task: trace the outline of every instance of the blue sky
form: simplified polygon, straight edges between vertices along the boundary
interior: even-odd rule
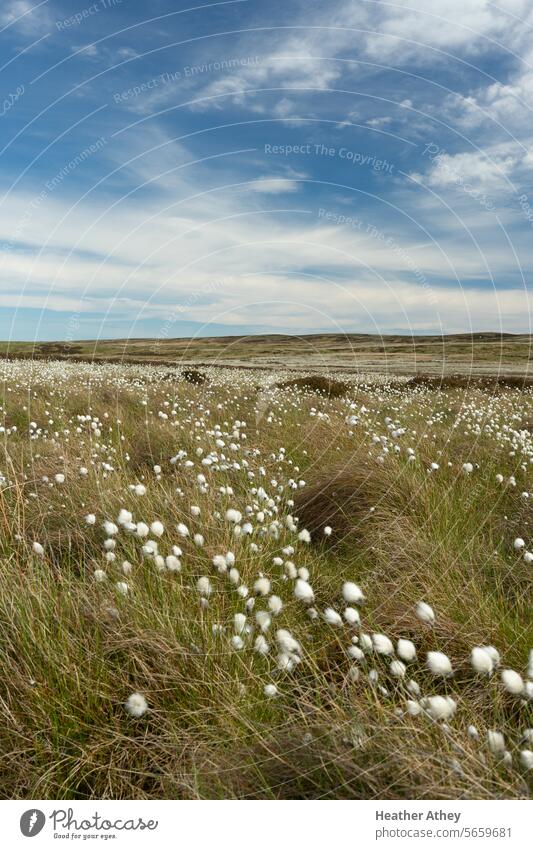
[[[251,333],[530,331],[529,292],[533,262],[533,6],[525,0],[505,0],[496,5],[480,0],[412,0],[317,3],[246,0],[211,4],[130,0],[79,2],[3,0],[0,11],[2,102],[0,152],[0,338],[34,340],[147,336],[160,337]]]

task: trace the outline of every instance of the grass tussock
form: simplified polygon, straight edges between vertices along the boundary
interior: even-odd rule
[[[331,398],[338,398],[346,395],[350,387],[349,383],[329,378],[323,375],[314,374],[306,376],[295,378],[277,383],[276,386],[281,389],[294,389],[306,392],[316,393]]]
[[[188,383],[199,386],[206,384],[208,381],[206,374],[196,369],[187,369],[183,370],[181,374],[183,379]]]

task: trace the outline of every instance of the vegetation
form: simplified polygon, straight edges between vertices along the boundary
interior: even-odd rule
[[[4,387],[0,490],[0,666],[2,793],[6,798],[522,798],[530,795],[533,757],[530,593],[533,543],[531,524],[533,443],[529,427],[533,414],[532,389],[417,385],[362,375],[339,392],[314,391],[309,377],[299,386],[286,371],[203,368],[204,382],[164,367],[15,361],[2,363]]]

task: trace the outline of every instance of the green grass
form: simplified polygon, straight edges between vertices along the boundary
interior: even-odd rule
[[[2,795],[8,798],[521,798],[530,794],[530,780],[520,763],[521,733],[532,724],[531,703],[504,692],[497,672],[490,681],[476,678],[468,661],[473,645],[494,644],[504,664],[524,673],[533,639],[528,601],[532,570],[512,546],[517,535],[532,545],[530,501],[520,495],[530,489],[532,445],[526,433],[512,436],[533,414],[531,391],[502,390],[495,398],[481,389],[437,391],[391,387],[349,388],[345,397],[328,398],[307,389],[273,387],[282,374],[209,371],[209,381],[201,386],[154,371],[102,368],[93,372],[89,396],[83,370],[45,365],[29,379],[20,363],[5,374],[5,424],[19,429],[3,435],[0,470],[7,480],[0,492],[0,665]],[[346,651],[357,629],[310,620],[273,558],[279,556],[309,570],[319,615],[329,605],[342,612],[341,587],[346,579],[358,582],[368,598],[361,610],[362,630],[413,639],[419,655],[408,671],[426,694],[451,694],[459,707],[449,726],[406,714],[406,683],[390,676],[387,659],[369,655],[356,681]],[[250,595],[259,573],[266,574],[285,605],[266,635],[272,651],[264,658],[251,650],[257,629],[240,652],[230,648],[234,613],[245,611],[245,602],[212,565],[212,556],[231,550]],[[161,519],[166,529],[158,544],[164,555],[176,544],[183,548],[182,572],[159,571],[153,560],[142,556],[139,541],[122,531],[117,536],[116,563],[104,561],[102,520],[115,520],[121,506],[134,512],[134,521]],[[305,492],[332,498],[324,483],[340,468],[345,470],[355,497],[338,504],[330,540],[318,533],[311,544],[300,543],[283,519],[298,512]],[[287,628],[302,644],[302,662],[288,675],[277,670],[275,629]],[[442,650],[450,656],[456,674],[445,682],[431,678],[424,666],[425,651]],[[227,506],[244,512],[252,504],[253,535],[236,538],[224,517]],[[503,730],[513,763],[508,767],[489,753],[484,737],[490,728]],[[128,716],[123,703],[136,690],[145,695],[150,709],[139,719]],[[420,598],[431,604],[437,616],[434,628],[420,623],[413,611]],[[201,608],[196,579],[208,575],[214,588],[207,607]],[[177,521],[206,537],[202,548],[176,534]],[[260,485],[274,501],[263,524],[255,516],[269,504],[257,500]],[[390,450],[381,464],[375,434],[390,436]],[[389,414],[407,431],[393,439],[383,421]],[[98,437],[77,416],[89,413],[101,421]],[[168,462],[181,448],[194,463],[194,468]],[[517,487],[496,484],[496,473],[516,477]],[[217,450],[218,466],[201,466],[201,458]],[[127,487],[143,480],[147,494],[138,498]],[[29,420],[43,428],[37,440],[28,439]],[[279,517],[279,536],[260,532]],[[133,564],[133,574],[124,577],[119,566],[125,558]],[[274,681],[278,697],[267,699],[263,686]],[[367,681],[373,667],[386,694]],[[44,558],[32,553],[34,539],[44,544]],[[126,580],[131,592],[122,597],[114,585]],[[225,446],[216,446],[214,425],[219,425]],[[200,491],[197,474],[204,473],[210,488]],[[482,737],[473,741],[466,732],[473,723]],[[107,571],[107,581],[95,582],[96,568]],[[359,423],[346,424],[354,403]],[[461,471],[466,460],[476,465],[470,476]],[[97,515],[95,527],[84,524],[89,511]],[[224,625],[226,634],[214,637],[212,625]],[[54,484],[55,473],[65,472],[65,484]],[[475,433],[479,419],[493,430]],[[191,517],[190,505],[200,505],[201,517]],[[221,494],[218,487],[230,485],[234,495]],[[160,481],[153,472],[154,462],[162,466]],[[408,462],[408,446],[414,447],[416,460]],[[291,490],[289,479],[306,483]],[[465,417],[453,428],[459,410]],[[102,460],[115,468],[106,474]],[[434,460],[440,470],[427,473]],[[281,551],[293,544],[293,556]]]

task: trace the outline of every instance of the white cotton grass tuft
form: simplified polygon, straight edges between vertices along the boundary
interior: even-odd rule
[[[32,545],[33,552],[37,555],[42,557],[43,555],[44,557],[44,548],[40,542],[34,541]]]
[[[278,689],[276,685],[269,683],[271,684],[266,684],[264,687],[264,693],[268,698],[272,698],[276,696],[278,693]]]
[[[241,512],[233,508],[228,508],[225,515],[226,521],[235,525],[241,522],[242,518]]]
[[[386,655],[390,655],[394,654],[394,647],[392,642],[385,634],[379,633],[373,633],[372,636],[372,643],[374,651],[379,654]]]
[[[236,634],[242,634],[246,627],[247,617],[242,613],[239,612],[234,614],[234,629]]]
[[[373,642],[371,636],[364,633],[359,636],[359,644],[361,648],[364,652],[368,652],[372,651],[373,646]]]
[[[364,658],[364,653],[359,647],[355,645],[351,645],[347,650],[347,656],[352,659],[358,661],[362,661]]]
[[[312,588],[308,582],[300,578],[298,578],[295,583],[294,588],[294,595],[296,599],[305,603],[312,603],[314,600],[314,592]]]
[[[356,626],[360,624],[360,616],[358,610],[352,607],[346,607],[343,614],[345,620],[349,625]]]
[[[91,526],[95,525],[96,521],[96,517],[94,513],[90,513],[85,516],[85,521],[87,525]]]
[[[477,674],[486,675],[491,675],[494,669],[494,664],[490,652],[487,651],[485,647],[479,646],[473,648],[471,652],[471,663],[474,670]]]
[[[412,641],[406,639],[400,638],[397,642],[397,654],[400,659],[406,662],[410,662],[416,659],[416,648]]]
[[[489,730],[487,733],[487,742],[490,750],[494,755],[498,756],[502,756],[505,752],[505,741],[503,733],[499,731],[495,730]]]
[[[197,589],[201,596],[207,597],[211,595],[212,591],[212,587],[209,578],[205,576],[203,576],[198,579],[197,584]]]
[[[533,769],[533,751],[525,749],[520,752],[520,761],[521,765],[524,769],[529,771]]]
[[[271,616],[267,611],[263,610],[258,610],[255,615],[255,620],[262,632],[267,632],[271,624]]]
[[[283,607],[283,603],[280,597],[276,595],[272,595],[268,600],[268,605],[269,609],[274,616],[280,613]]]
[[[265,596],[269,594],[271,586],[270,580],[265,577],[260,577],[255,581],[254,586],[254,594],[261,596]]]
[[[284,629],[278,629],[276,633],[276,639],[281,651],[289,655],[293,653],[300,653],[301,649],[299,642],[292,636],[288,630]]]
[[[406,672],[406,668],[403,662],[398,660],[393,660],[390,664],[389,668],[390,672],[394,677],[401,678],[405,676]]]
[[[120,508],[117,519],[117,523],[122,526],[127,525],[132,522],[133,517],[131,512],[124,508]]]
[[[452,717],[456,711],[457,705],[455,701],[450,696],[441,696],[437,695],[425,698],[421,702],[422,707],[425,709],[432,719],[437,720],[446,720]]]
[[[493,662],[495,669],[500,663],[500,654],[498,650],[492,645],[487,645],[482,647],[490,656]]]
[[[264,656],[268,654],[270,647],[265,637],[261,634],[256,637],[254,644],[254,651],[259,654]]]
[[[453,673],[451,662],[447,655],[441,652],[435,651],[431,651],[427,653],[426,659],[428,668],[433,675],[446,677],[452,675]]]
[[[327,623],[335,627],[342,626],[342,618],[339,613],[332,608],[329,607],[324,610],[324,618]]]
[[[342,593],[344,601],[349,604],[361,604],[364,600],[364,594],[358,585],[352,582],[344,582],[342,589]]]
[[[421,601],[416,605],[415,612],[417,617],[423,622],[427,624],[433,624],[435,620],[435,615],[433,610],[430,605],[423,601]]]
[[[310,543],[311,541],[311,536],[308,530],[306,529],[302,529],[298,534],[298,539],[302,542],[306,543]]]
[[[148,709],[148,704],[146,699],[141,693],[136,692],[131,694],[125,702],[124,706],[129,715],[135,718],[139,718],[144,715]]]
[[[161,537],[165,531],[164,526],[162,522],[158,520],[156,520],[151,523],[150,528],[152,534],[157,537]]]
[[[166,556],[165,560],[165,564],[167,569],[172,572],[177,572],[181,571],[181,562],[178,557],[173,554]]]
[[[503,669],[501,673],[501,680],[504,688],[509,694],[519,695],[523,693],[524,687],[524,682],[519,673],[511,669]]]
[[[212,561],[213,565],[219,573],[223,574],[227,572],[227,564],[225,556],[219,554],[213,556]]]

